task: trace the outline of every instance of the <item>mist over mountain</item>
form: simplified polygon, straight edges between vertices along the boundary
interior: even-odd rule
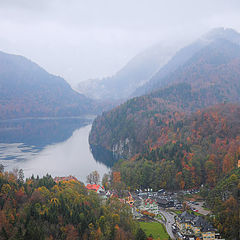
[[[185,62],[157,82],[153,89],[149,88],[150,93],[131,99],[110,111],[105,112],[94,120],[89,138],[91,149],[95,158],[99,155],[104,157],[97,160],[114,167],[113,170],[121,176],[121,181],[131,190],[147,188],[177,190],[197,188],[206,191],[207,201],[212,211],[217,217],[214,222],[221,233],[231,239],[237,238],[238,234],[235,230],[239,224],[238,217],[235,210],[239,207],[238,197],[240,149],[240,47],[234,36],[235,40],[219,38],[209,41],[203,46],[191,44],[190,48],[186,47],[183,52],[187,49],[194,54],[188,55]],[[230,213],[229,209],[233,209]]]
[[[127,99],[131,97],[143,95],[164,86],[165,86],[169,83],[164,80],[169,75],[185,64],[196,53],[213,42],[222,39],[229,41],[236,44],[240,44],[240,35],[235,30],[227,28],[216,28],[201,37],[191,44],[181,49],[174,54],[174,50],[178,47],[169,47],[159,44],[148,49],[139,54],[129,61],[124,67],[111,77],[100,79],[93,79],[78,83],[77,89],[79,92],[91,98],[104,100],[105,99]]]
[[[220,40],[225,40],[240,45],[240,34],[234,30],[229,28],[216,28],[206,34],[200,38],[196,41],[180,50],[171,58],[169,62],[165,65],[147,82],[142,86],[136,89],[132,96],[139,96],[150,92],[159,88],[167,85],[168,83],[167,79],[168,75],[172,73],[180,67],[186,64],[187,61],[190,60],[193,55],[205,47],[214,42]]]
[[[94,146],[101,146],[106,149],[113,152],[117,156],[128,158],[138,153],[146,150],[149,146],[154,145],[163,134],[164,127],[179,120],[186,115],[190,115],[197,110],[212,106],[216,104],[229,102],[240,104],[240,45],[224,39],[217,39],[204,46],[192,56],[181,66],[176,70],[161,80],[163,86],[149,94],[131,99],[111,111],[105,113],[94,121],[92,130],[90,136],[90,143]]]
[[[162,44],[158,44],[140,53],[133,58],[121,69],[113,76],[101,79],[93,79],[79,83],[77,87],[78,91],[88,97],[96,99],[125,99],[129,98],[134,91],[139,87],[148,81],[159,69],[162,66],[168,61],[173,54],[176,47],[166,47]]]
[[[49,116],[75,116],[88,113],[93,113],[94,106],[93,101],[83,95],[76,92],[70,86],[63,78],[50,74],[35,63],[29,60],[24,57],[0,52],[0,119],[13,118]]]

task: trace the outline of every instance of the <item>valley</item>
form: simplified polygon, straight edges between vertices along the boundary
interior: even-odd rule
[[[181,49],[167,49],[157,45],[137,55],[113,76],[108,78],[91,80],[78,84],[78,93],[61,77],[51,74],[35,63],[21,56],[0,52],[0,239],[40,239],[111,239],[118,240],[131,239],[141,240],[161,238],[182,239],[217,239],[221,236],[227,239],[239,239],[239,206],[240,164],[240,34],[232,29],[219,28],[211,31]]]

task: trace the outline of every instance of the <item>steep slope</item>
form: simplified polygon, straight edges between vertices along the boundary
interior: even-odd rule
[[[183,66],[170,75],[166,80],[171,84],[167,87],[156,91],[148,95],[131,99],[125,103],[109,112],[105,113],[94,121],[89,140],[92,146],[100,146],[111,151],[119,157],[129,158],[137,153],[142,152],[157,142],[160,136],[165,135],[165,129],[181,119],[184,115],[189,114],[199,109],[207,107],[218,103],[229,102],[240,103],[240,46],[222,39],[213,42],[198,52]]]
[[[135,156],[128,161],[121,161],[116,164],[113,171],[119,172],[123,183],[128,187],[133,189],[146,188],[151,188],[157,190],[162,188],[167,189],[185,189],[200,188],[200,193],[207,201],[208,206],[212,211],[214,215],[212,222],[221,234],[228,239],[238,239],[239,235],[239,206],[240,168],[237,167],[240,160],[240,105],[226,104],[220,104],[197,112],[165,128],[165,135],[161,135],[159,141],[162,144],[150,147],[143,153]]]
[[[226,40],[233,43],[240,45],[240,34],[232,29],[216,28],[218,29],[214,29],[196,41],[180,50],[171,58],[169,62],[165,65],[147,82],[142,86],[136,89],[132,96],[139,96],[150,92],[161,87],[163,87],[169,84],[167,76],[175,71],[180,67],[184,66],[196,53],[210,44],[216,41],[221,40]]]
[[[215,226],[217,226],[221,233],[224,238],[229,239],[239,239],[239,227],[240,223],[239,214],[240,203],[239,199],[240,187],[240,168],[233,170],[217,183],[216,187],[210,192],[202,191],[207,193],[207,202],[208,206],[212,211],[215,216],[214,221]]]
[[[85,113],[91,113],[93,108],[91,100],[73,90],[70,86],[63,78],[55,76],[46,72],[46,71],[36,64],[21,56],[13,55],[0,52],[0,119],[25,117],[48,116],[73,116]]]
[[[159,136],[158,141],[146,148],[144,152],[133,157],[130,161],[122,162],[115,167],[121,174],[123,181],[129,186],[134,188],[145,187],[150,187],[156,189],[162,188],[175,189],[192,188],[199,187],[203,184],[209,187],[214,187],[222,177],[237,167],[238,161],[240,157],[240,105],[226,104],[221,104],[199,111],[176,122],[164,127],[164,132]],[[143,173],[148,174],[145,177]]]
[[[150,48],[139,54],[132,59],[119,71],[113,76],[102,79],[94,79],[79,83],[77,89],[82,93],[89,97],[97,99],[126,99],[133,93],[135,89],[143,84],[151,78],[159,69],[163,65],[167,62],[174,52],[174,48],[167,48],[161,45],[157,45]]]

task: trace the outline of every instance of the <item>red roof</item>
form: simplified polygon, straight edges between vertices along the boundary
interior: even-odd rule
[[[95,184],[87,184],[86,188],[89,190],[99,191],[97,190],[102,186]],[[103,186],[102,188],[104,188]]]

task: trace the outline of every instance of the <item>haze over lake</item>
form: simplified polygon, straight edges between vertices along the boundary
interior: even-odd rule
[[[6,170],[11,170],[14,168],[23,169],[24,171],[25,177],[30,177],[32,174],[41,176],[48,173],[54,176],[66,176],[71,175],[76,176],[80,181],[85,181],[88,174],[94,170],[97,170],[101,176],[109,170],[106,166],[95,161],[89,148],[88,139],[89,131],[90,133],[92,119],[86,118],[61,118],[57,119],[30,119],[20,120],[0,121],[0,162],[5,166]]]

